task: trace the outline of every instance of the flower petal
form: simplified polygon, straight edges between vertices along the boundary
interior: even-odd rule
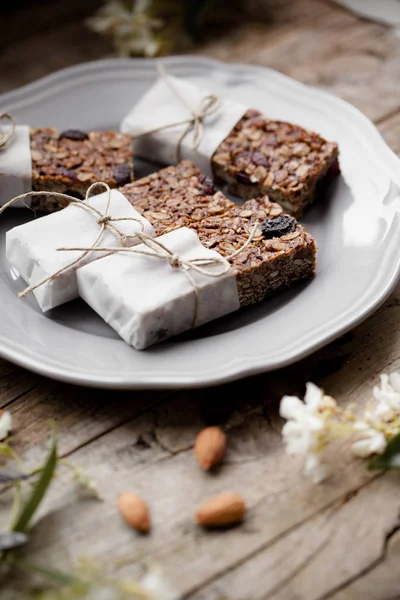
[[[308,455],[304,466],[303,473],[312,480],[313,483],[318,484],[325,480],[329,476],[329,472],[325,464],[322,463],[319,458],[316,454],[313,453]]]
[[[281,401],[280,406],[279,412],[282,417],[286,419],[298,419],[304,410],[305,406],[303,402],[297,397],[293,396],[284,396]]]
[[[319,407],[322,401],[323,393],[321,389],[317,386],[311,382],[307,382],[306,387],[306,393],[304,399],[307,406],[312,410],[316,411]]]
[[[383,452],[386,446],[386,439],[383,433],[367,426],[365,429],[360,426],[357,428],[364,431],[363,438],[353,443],[351,447],[353,454],[361,458],[365,458],[373,454],[378,454]]]
[[[400,393],[400,372],[398,371],[393,371],[389,376],[389,381],[392,387],[395,391],[395,392]]]
[[[8,436],[12,429],[12,417],[10,412],[8,411],[4,411],[0,413],[0,441],[1,441],[8,437]]]

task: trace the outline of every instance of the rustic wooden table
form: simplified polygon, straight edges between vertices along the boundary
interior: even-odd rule
[[[83,389],[47,380],[0,360],[0,407],[6,407],[14,414],[15,445],[31,464],[43,456],[49,434],[48,418],[56,420],[61,454],[86,468],[97,482],[105,502],[77,500],[63,472],[56,480],[34,532],[28,555],[38,563],[65,566],[83,555],[108,562],[126,553],[132,557],[123,574],[138,575],[152,563],[158,563],[185,598],[231,600],[281,599],[388,600],[400,597],[400,561],[399,476],[373,473],[341,447],[336,450],[337,468],[333,477],[320,486],[314,486],[301,476],[301,460],[285,455],[280,434],[281,421],[276,410],[282,393],[301,391],[307,379],[316,382],[341,403],[352,402],[359,406],[367,402],[380,372],[400,368],[400,346],[397,328],[400,323],[400,287],[366,323],[306,360],[281,371],[206,390],[163,392],[114,392]],[[295,78],[330,91],[355,104],[374,121],[394,151],[400,154],[400,38],[386,27],[362,20],[325,0],[269,1],[271,21],[256,27],[247,25],[197,52],[223,60],[254,63],[273,67]],[[85,31],[78,17],[81,3],[73,1],[39,13],[33,5],[13,15],[14,27],[3,27],[0,61],[0,92],[65,66],[111,54],[108,42]],[[198,529],[192,519],[197,505],[213,494],[230,488],[245,496],[249,508],[245,523],[229,531],[208,533]],[[193,453],[194,436],[205,424],[222,423],[230,439],[225,464],[213,476],[199,471]],[[115,495],[128,489],[136,490],[148,500],[153,520],[152,533],[141,538],[123,524],[115,508]],[[0,502],[3,511],[9,508],[3,493]],[[33,34],[29,27],[33,18],[36,22]]]

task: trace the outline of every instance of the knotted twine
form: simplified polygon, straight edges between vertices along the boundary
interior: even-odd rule
[[[183,258],[165,246],[159,239],[153,238],[143,231],[136,234],[137,238],[144,244],[148,250],[135,247],[123,247],[119,248],[99,247],[89,249],[82,247],[69,248],[65,247],[56,249],[59,251],[85,251],[106,252],[110,254],[117,254],[121,252],[157,258],[166,262],[174,269],[180,269],[186,276],[193,287],[195,294],[195,308],[193,322],[193,328],[197,327],[198,323],[199,313],[200,289],[191,273],[193,271],[209,277],[217,278],[226,274],[231,268],[230,261],[236,256],[245,250],[252,241],[254,237],[259,225],[257,220],[251,230],[248,238],[242,246],[226,257],[218,256],[207,258],[199,258],[187,259]],[[219,264],[222,268],[216,271],[207,269],[208,266],[218,266]]]
[[[25,297],[31,292],[48,282],[58,277],[65,271],[73,267],[81,261],[92,251],[96,249],[102,238],[104,232],[107,228],[116,238],[122,247],[126,247],[127,240],[135,237],[139,232],[131,235],[123,234],[113,224],[122,221],[136,221],[140,226],[142,232],[144,229],[144,225],[142,221],[134,217],[112,217],[109,213],[111,198],[111,190],[107,183],[101,182],[96,182],[89,187],[86,193],[85,201],[75,198],[67,194],[56,192],[34,191],[19,195],[0,207],[0,215],[10,206],[14,203],[27,197],[36,196],[52,196],[68,200],[70,204],[81,208],[91,213],[96,218],[100,227],[99,232],[92,246],[87,248],[82,249],[82,255],[65,266],[51,274],[43,278],[36,283],[28,286],[22,292],[18,294],[19,298]],[[89,204],[89,200],[93,189],[100,186],[107,191],[107,199],[105,212],[103,213]]]
[[[0,131],[0,149],[6,146],[6,145],[13,136],[15,132],[16,125],[16,121],[14,117],[9,113],[0,113],[0,124],[6,121],[10,127],[9,131],[4,133]]]
[[[213,94],[208,94],[201,98],[197,108],[190,105],[180,91],[174,84],[173,80],[168,75],[165,69],[161,63],[157,63],[157,68],[158,74],[166,83],[173,93],[190,112],[191,116],[185,119],[156,127],[136,134],[132,134],[133,139],[152,134],[162,130],[183,125],[187,125],[177,142],[176,153],[177,162],[181,161],[181,147],[184,140],[189,133],[193,130],[192,146],[193,150],[197,150],[204,136],[204,122],[206,117],[210,116],[219,110],[221,106],[221,102],[217,95]]]

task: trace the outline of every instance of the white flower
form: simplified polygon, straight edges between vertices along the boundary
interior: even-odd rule
[[[109,34],[113,36],[119,54],[127,56],[131,54],[143,54],[146,56],[154,56],[159,49],[159,43],[155,37],[155,31],[160,29],[164,24],[162,20],[152,17],[149,13],[151,2],[148,0],[137,0],[133,4],[132,10],[128,8],[121,2],[116,0],[112,0],[99,9],[95,16],[87,20],[88,27],[99,34]]]
[[[1,441],[7,438],[12,429],[12,417],[10,412],[6,411],[0,411],[0,441]]]
[[[319,457],[316,453],[312,453],[307,455],[306,461],[304,467],[303,472],[313,483],[318,484],[325,480],[330,474],[328,469],[326,465],[321,461]]]
[[[282,433],[287,452],[291,454],[304,454],[306,458],[303,472],[315,483],[321,483],[328,475],[328,470],[317,455],[318,447],[323,436],[326,442],[327,434],[325,422],[318,411],[322,408],[332,404],[333,400],[326,402],[323,392],[315,385],[307,382],[304,402],[297,397],[291,396],[284,396],[281,401],[280,408],[280,415],[287,420],[282,429]]]
[[[281,401],[280,408],[280,414],[283,418],[287,419],[287,423],[282,427],[282,433],[288,454],[305,454],[316,449],[319,435],[323,432],[325,425],[323,420],[318,414],[318,409],[321,405],[323,400],[323,393],[318,387],[311,383],[307,383],[307,389],[303,403],[298,397],[292,396],[284,396]]]
[[[381,376],[381,387],[375,386],[373,389],[373,395],[378,402],[378,403],[373,412],[369,417],[378,422],[382,420],[388,421],[400,413],[400,373],[396,372],[389,375],[383,373]]]
[[[149,600],[179,600],[181,596],[170,584],[164,577],[160,568],[156,567],[152,567],[143,577],[140,582],[142,589],[148,594]]]
[[[357,441],[352,444],[351,448],[353,453],[358,457],[365,458],[373,454],[379,454],[383,452],[386,446],[387,441],[383,433],[364,422],[359,421],[354,424],[354,429],[360,432],[362,437]]]

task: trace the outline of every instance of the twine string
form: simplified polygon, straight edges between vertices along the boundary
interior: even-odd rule
[[[110,231],[116,238],[122,247],[126,247],[127,241],[132,238],[136,237],[137,233],[130,235],[122,233],[113,223],[123,221],[134,221],[138,223],[142,232],[144,228],[144,224],[140,219],[133,217],[112,217],[109,213],[111,198],[111,189],[105,182],[96,182],[89,187],[86,193],[85,201],[80,200],[66,194],[55,192],[34,191],[19,195],[8,202],[0,208],[0,214],[10,206],[19,200],[23,200],[27,197],[36,196],[51,196],[68,200],[70,205],[82,208],[96,217],[96,221],[100,228],[97,236],[91,247],[84,248],[81,255],[66,265],[62,267],[53,273],[44,277],[36,283],[30,285],[17,295],[19,298],[23,298],[36,289],[48,282],[58,277],[67,270],[73,267],[84,259],[91,251],[96,250],[106,229]],[[90,204],[90,198],[94,189],[99,186],[103,187],[107,193],[107,199],[104,214]]]
[[[0,149],[6,146],[9,141],[14,135],[16,127],[16,121],[12,114],[8,113],[0,113],[0,124],[6,122],[10,127],[9,131],[5,132],[0,132]]]
[[[167,74],[162,64],[158,62],[157,67],[159,75],[165,82],[173,93],[190,112],[191,116],[185,119],[173,122],[168,124],[155,127],[133,135],[134,139],[155,133],[163,130],[182,125],[187,125],[177,141],[176,154],[177,162],[181,161],[181,149],[183,141],[191,131],[193,131],[192,144],[192,149],[197,150],[204,136],[204,122],[207,117],[212,115],[220,109],[221,102],[217,95],[211,94],[202,97],[197,108],[190,105],[179,89],[175,85],[173,81]]]
[[[242,246],[226,257],[218,256],[206,258],[201,258],[185,259],[165,246],[159,239],[153,238],[144,232],[138,232],[136,235],[146,248],[130,247],[129,248],[123,247],[117,248],[101,247],[91,248],[90,251],[105,252],[112,254],[117,254],[121,252],[157,258],[166,262],[174,269],[179,269],[186,275],[193,287],[195,294],[195,307],[193,323],[193,328],[197,327],[199,314],[200,289],[190,271],[196,272],[208,277],[218,278],[226,274],[231,268],[230,261],[236,256],[245,250],[253,240],[259,225],[257,220],[251,230],[248,238]],[[86,251],[88,248],[80,247],[62,247],[56,249],[59,251]],[[206,268],[212,266],[220,266],[221,268],[217,270],[211,270]]]

